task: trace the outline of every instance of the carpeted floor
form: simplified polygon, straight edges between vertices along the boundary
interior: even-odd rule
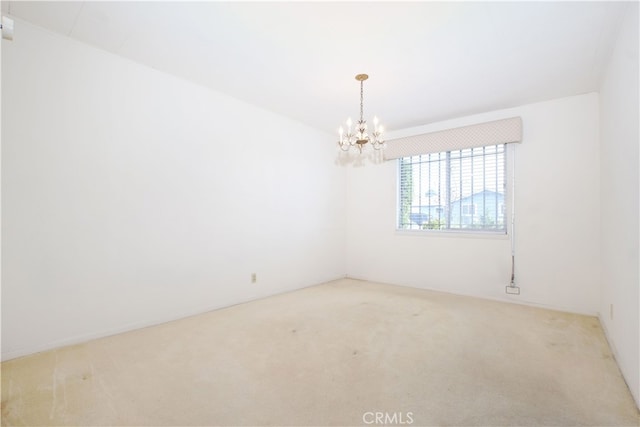
[[[621,376],[596,318],[414,289],[345,279],[173,322],[2,363],[2,425],[209,425],[381,425],[496,426],[511,425],[596,426],[639,425],[638,410]]]

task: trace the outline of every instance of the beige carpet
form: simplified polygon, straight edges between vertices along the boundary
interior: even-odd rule
[[[2,363],[2,425],[376,425],[376,421],[392,425],[484,426],[505,425],[599,425],[638,425],[638,412],[615,363],[596,318],[427,291],[351,280],[342,280],[157,326]]]

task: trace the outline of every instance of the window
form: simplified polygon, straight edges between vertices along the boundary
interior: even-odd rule
[[[462,207],[462,215],[474,215],[475,213],[475,209],[476,205],[474,204],[463,204]]]
[[[399,187],[398,230],[446,230],[506,232],[505,216],[506,164],[505,154],[506,144],[495,145],[399,158]]]

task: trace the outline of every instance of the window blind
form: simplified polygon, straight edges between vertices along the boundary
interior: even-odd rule
[[[398,230],[446,230],[506,232],[505,209],[506,169],[505,144],[494,145],[404,157],[398,160],[399,167]]]
[[[499,120],[439,131],[395,139],[387,141],[387,146],[384,153],[385,159],[388,160],[424,154],[452,151],[478,147],[518,142],[522,141],[522,121],[520,117],[514,117]]]

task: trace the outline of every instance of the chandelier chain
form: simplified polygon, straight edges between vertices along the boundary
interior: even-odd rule
[[[360,94],[360,120],[362,123],[363,119],[363,80],[361,80],[360,83],[361,87]]]

